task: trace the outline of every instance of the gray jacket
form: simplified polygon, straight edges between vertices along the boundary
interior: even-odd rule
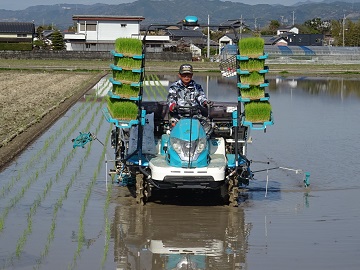
[[[203,107],[203,103],[208,100],[201,85],[196,83],[194,80],[191,80],[188,86],[184,85],[181,80],[179,80],[170,85],[168,94],[167,99],[167,101],[169,105],[175,102],[175,103],[180,106],[184,106],[186,105],[197,106],[199,105]]]

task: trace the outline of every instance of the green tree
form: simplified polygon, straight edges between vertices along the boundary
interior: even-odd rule
[[[301,32],[305,34],[324,34],[328,33],[331,27],[331,22],[326,20],[325,21],[321,20],[322,19],[318,17],[310,20],[305,21],[303,25],[302,24]]]
[[[331,35],[334,39],[334,46],[360,46],[360,20],[356,22],[346,19],[348,20],[343,21],[343,19],[339,20],[333,20],[331,23]]]
[[[260,31],[261,35],[275,35],[277,34],[277,30],[278,30],[280,26],[280,22],[276,20],[271,20],[268,26],[264,28]]]
[[[64,50],[65,48],[65,44],[62,33],[58,30],[56,30],[52,35],[52,46],[53,50]]]

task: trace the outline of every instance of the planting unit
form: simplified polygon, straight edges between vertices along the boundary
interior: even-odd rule
[[[125,38],[118,38],[115,43],[116,48],[111,53],[114,59],[114,64],[109,65],[113,75],[110,79],[112,86],[112,90],[109,91],[107,96],[108,102],[107,108],[104,108],[104,115],[108,122],[114,123],[117,128],[128,128],[139,123],[141,116],[140,106],[142,95],[142,86],[144,78],[144,55],[142,51],[142,44],[141,40]]]
[[[266,129],[266,127],[273,124],[273,121],[271,107],[269,100],[269,94],[265,92],[265,88],[270,84],[265,78],[265,74],[267,74],[269,69],[265,65],[265,61],[269,55],[264,54],[264,41],[260,38],[246,38],[239,41],[238,45],[240,54],[236,56],[238,66],[237,73],[238,81],[237,85],[239,90],[238,101],[242,103],[243,111],[241,118],[241,124],[247,126],[251,129]]]

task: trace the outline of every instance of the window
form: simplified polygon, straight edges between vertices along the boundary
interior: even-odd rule
[[[27,37],[27,34],[17,34],[17,37]]]
[[[89,24],[81,23],[80,26],[80,31],[96,31],[96,24]],[[86,29],[85,27],[86,25]]]
[[[87,24],[86,27],[86,31],[96,31],[96,24]]]
[[[91,48],[91,44],[88,44],[87,42],[86,47],[87,49]]]
[[[128,25],[126,24],[121,24],[121,27],[126,27]]]

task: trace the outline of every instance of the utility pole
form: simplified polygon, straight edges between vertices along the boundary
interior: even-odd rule
[[[295,24],[295,11],[291,12],[293,13],[293,17],[292,26],[296,25]]]
[[[242,38],[242,34],[243,22],[243,17],[241,14],[240,23],[240,40]]]
[[[342,43],[343,43],[342,45],[344,48],[345,44],[345,20],[346,18],[344,13],[344,17],[342,21]]]
[[[210,23],[209,14],[208,17],[208,27],[207,31],[208,29],[207,34],[207,58],[210,59],[210,26],[209,28]]]

